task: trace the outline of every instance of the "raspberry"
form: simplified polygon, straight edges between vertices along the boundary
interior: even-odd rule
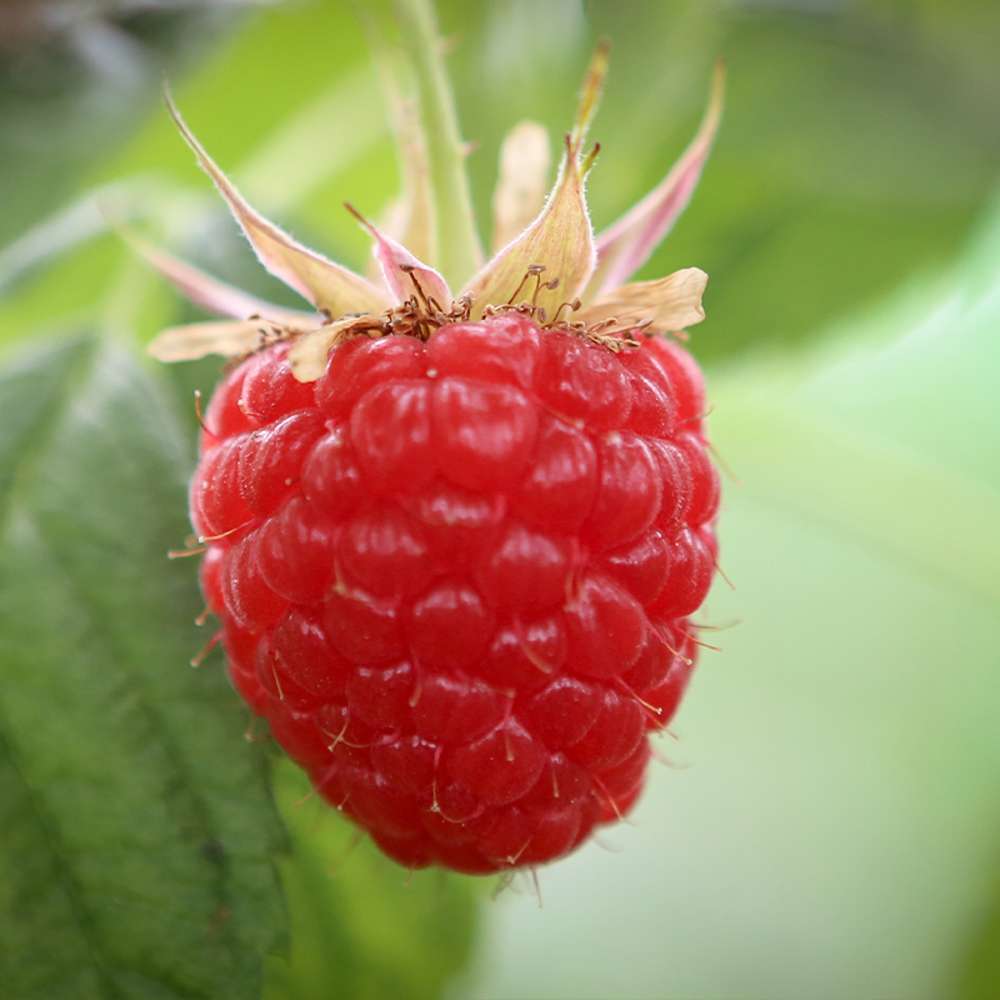
[[[220,191],[264,266],[310,302],[316,313],[293,311],[250,296],[131,236],[148,261],[197,303],[229,319],[163,331],[150,348],[162,360],[187,360],[212,352],[242,359],[217,389],[206,413],[190,500],[190,516],[206,552],[200,573],[208,608],[219,617],[231,682],[325,799],[365,829],[390,858],[413,868],[434,864],[473,874],[541,864],[569,853],[601,825],[623,818],[640,796],[650,753],[649,736],[672,720],[695,663],[694,615],[713,582],[719,483],[706,449],[704,385],[698,365],[672,335],[703,319],[704,272],[691,267],[654,281],[626,283],[670,228],[696,185],[722,112],[720,72],[702,128],[676,166],[652,193],[596,237],[584,201],[584,179],[597,156],[583,147],[603,83],[608,49],[602,45],[591,63],[553,191],[545,202],[531,200],[546,166],[540,126],[522,122],[505,143],[493,234],[500,251],[483,267],[462,167],[465,155],[447,101],[436,86],[421,95],[442,130],[430,138],[412,133],[412,111],[405,110],[407,193],[398,216],[415,245],[438,250],[442,274],[350,209],[373,238],[382,284],[374,283],[299,244],[248,204],[170,106],[180,131]],[[422,39],[430,59],[441,49],[431,36]],[[466,282],[453,296],[449,280]]]
[[[701,378],[683,348],[656,337],[620,354],[517,314],[503,313],[489,320],[442,325],[424,342],[412,337],[352,338],[331,350],[325,376],[307,385],[292,378],[286,342],[264,349],[228,374],[208,409],[191,499],[193,524],[208,543],[202,578],[209,605],[220,616],[229,672],[236,687],[326,799],[366,830],[390,857],[410,867],[438,864],[474,874],[545,862],[571,851],[599,825],[617,820],[632,807],[641,789],[650,752],[648,734],[669,724],[696,657],[689,614],[701,604],[712,579],[718,480],[705,452]]]

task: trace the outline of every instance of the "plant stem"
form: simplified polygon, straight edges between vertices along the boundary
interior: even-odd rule
[[[418,82],[421,102],[421,115],[426,136],[437,233],[438,259],[435,263],[453,289],[457,291],[480,266],[482,255],[475,224],[465,160],[465,145],[460,134],[454,98],[444,63],[443,46],[431,0],[392,0],[392,8]]]

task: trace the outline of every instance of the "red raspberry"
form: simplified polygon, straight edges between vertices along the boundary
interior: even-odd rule
[[[713,576],[718,479],[705,451],[702,378],[690,355],[672,340],[647,339],[618,353],[514,313],[442,326],[425,342],[412,336],[351,337],[331,350],[325,376],[309,384],[292,378],[285,343],[263,349],[228,374],[208,409],[190,504],[194,526],[209,545],[201,574],[208,605],[220,618],[232,683],[328,800],[366,830],[389,856],[411,868],[437,864],[475,874],[546,862],[577,848],[596,826],[622,818],[640,795],[650,752],[648,734],[670,722],[690,675],[696,652],[689,616],[702,604]]]
[[[191,499],[191,518],[207,549],[201,579],[208,606],[220,617],[230,676],[239,692],[329,801],[347,813],[393,858],[414,868],[436,863],[474,874],[543,863],[572,851],[596,826],[622,817],[639,797],[650,752],[648,734],[672,718],[693,668],[696,643],[691,622],[713,579],[719,483],[705,447],[703,378],[692,357],[667,335],[702,321],[706,274],[694,266],[653,281],[630,282],[691,197],[713,141],[723,103],[721,66],[701,128],[679,161],[654,190],[600,234],[592,231],[583,185],[598,152],[585,146],[607,69],[607,45],[601,44],[589,66],[552,192],[542,201],[546,159],[540,126],[522,122],[506,140],[494,206],[494,257],[483,260],[463,170],[464,150],[445,91],[423,87],[418,102],[441,127],[433,136],[409,136],[401,160],[408,183],[389,232],[350,209],[372,238],[381,276],[372,281],[303,246],[248,204],[171,107],[176,122],[266,268],[309,302],[315,311],[289,310],[236,289],[132,236],[140,252],[185,294],[223,320],[164,330],[149,347],[160,360],[184,361],[211,353],[249,358],[227,376],[209,407]],[[428,58],[440,49],[428,19],[420,18]],[[424,263],[396,239],[403,236],[431,258]]]

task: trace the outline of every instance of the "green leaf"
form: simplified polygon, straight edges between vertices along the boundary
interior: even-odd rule
[[[169,563],[165,554],[185,537],[185,480],[191,457],[159,387],[120,350],[83,340],[49,349],[8,368],[0,382],[0,821],[0,982],[9,997],[195,998],[244,1000],[259,993],[264,950],[274,948],[285,921],[273,857],[282,840],[259,754],[242,739],[247,719],[219,666],[193,671],[186,663],[202,642],[191,623],[199,608],[190,562]]]
[[[360,1000],[429,1000],[441,996],[445,985],[466,963],[477,927],[476,900],[484,883],[435,869],[409,873],[384,857],[372,843],[310,790],[307,778],[287,760],[277,771],[279,802],[294,840],[293,851],[281,866],[291,909],[293,940],[288,962],[273,960],[265,1000],[327,1000],[334,995]]]

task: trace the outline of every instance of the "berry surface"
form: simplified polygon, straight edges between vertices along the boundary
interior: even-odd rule
[[[699,367],[679,343],[654,337],[617,352],[561,329],[540,328],[530,317],[509,311],[483,321],[445,324],[426,340],[400,335],[349,338],[332,349],[323,378],[302,384],[290,374],[287,342],[270,346],[240,363],[219,386],[208,409],[190,498],[192,522],[207,547],[200,574],[208,607],[220,618],[228,669],[236,689],[327,800],[365,830],[387,855],[406,867],[441,865],[474,875],[540,864],[573,851],[599,826],[626,816],[643,790],[652,733],[670,723],[689,680],[697,650],[691,620],[707,594],[715,569],[719,480],[706,451],[704,390]]]

